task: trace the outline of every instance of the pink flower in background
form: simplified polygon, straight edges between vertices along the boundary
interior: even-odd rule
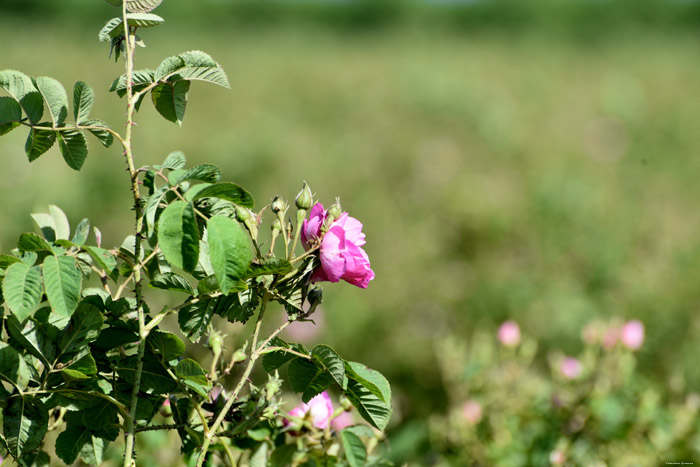
[[[621,331],[621,341],[624,346],[632,350],[638,350],[643,345],[645,334],[644,324],[637,320],[631,320],[624,324]]]
[[[291,410],[288,414],[295,417],[302,418],[309,416],[314,427],[321,429],[325,429],[329,427],[329,422],[334,410],[331,400],[326,391],[310,399],[309,403],[305,403]]]
[[[582,331],[582,338],[585,343],[590,344],[594,344],[600,339],[600,334],[597,326],[593,323],[588,323],[590,324],[586,325]]]
[[[313,341],[325,327],[325,317],[323,308],[319,306],[314,313],[313,317],[313,321],[295,321],[285,329],[285,333],[296,342],[306,342]],[[286,320],[286,315],[284,317]]]
[[[462,404],[462,413],[465,419],[471,424],[477,424],[482,418],[482,408],[480,404],[474,400],[470,399]]]
[[[354,418],[350,412],[343,412],[331,421],[332,428],[336,431],[340,431],[346,427],[351,426],[355,424]]]
[[[498,338],[501,343],[505,346],[510,347],[514,347],[518,345],[520,341],[521,337],[519,326],[516,322],[510,320],[503,323],[500,327],[498,331]]]
[[[361,247],[366,243],[365,234],[361,232],[363,225],[356,219],[343,212],[339,218],[332,222],[321,241],[320,252],[321,267],[314,272],[312,279],[316,281],[324,281],[337,282],[342,279],[351,284],[361,288],[367,288],[368,284],[375,276],[371,268],[369,259],[365,251]],[[321,237],[321,229],[328,213],[320,202],[311,208],[309,219],[305,219],[301,233],[301,237],[304,247],[308,249],[311,241]]]
[[[565,455],[562,451],[558,450],[555,450],[550,453],[549,459],[552,465],[558,466],[559,465],[563,465],[566,460],[566,456]]]
[[[603,347],[609,350],[615,347],[620,337],[620,329],[615,326],[609,326],[605,331],[602,340]]]
[[[575,379],[580,376],[582,370],[582,366],[580,362],[575,358],[571,357],[566,357],[561,361],[559,369],[561,373],[565,378],[570,379]]]

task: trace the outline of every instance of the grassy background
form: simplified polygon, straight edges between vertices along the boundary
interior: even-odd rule
[[[154,68],[165,56],[196,48],[211,53],[229,73],[232,91],[197,83],[193,86],[182,130],[160,118],[148,103],[139,113],[135,144],[139,164],[159,163],[171,150],[183,149],[191,164],[209,162],[221,165],[225,177],[250,189],[261,207],[278,194],[292,199],[305,179],[326,205],[339,195],[346,210],[366,224],[367,250],[377,277],[366,292],[345,285],[325,287],[322,334],[313,338],[333,345],[343,355],[381,370],[393,384],[397,409],[393,431],[446,407],[432,344],[450,333],[464,336],[512,317],[542,342],[541,359],[551,347],[577,352],[583,325],[595,317],[640,318],[647,326],[648,338],[640,357],[643,371],[660,381],[680,381],[697,390],[700,378],[697,362],[700,296],[700,215],[698,86],[700,73],[697,2],[481,2],[474,5],[437,7],[377,1],[328,6],[322,3],[235,3],[168,0],[157,12],[166,18],[165,26],[141,34],[149,47],[138,50],[137,67]],[[44,210],[49,202],[63,207],[75,225],[84,216],[102,229],[105,245],[119,244],[131,228],[130,197],[124,163],[117,149],[104,150],[92,139],[91,154],[81,174],[69,170],[55,148],[30,166],[24,157],[24,132],[18,130],[0,139],[1,176],[0,241],[3,250],[11,249],[20,233],[34,228],[27,213]],[[38,1],[7,2],[0,5],[0,67],[55,77],[69,87],[80,78],[93,86],[98,94],[94,115],[120,127],[124,103],[106,91],[123,66],[107,59],[108,47],[96,41],[96,32],[114,12],[104,3],[67,2],[67,8]]]

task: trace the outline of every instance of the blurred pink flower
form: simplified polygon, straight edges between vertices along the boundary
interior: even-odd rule
[[[512,320],[508,320],[501,325],[498,331],[498,338],[500,342],[504,345],[508,347],[514,347],[518,345],[520,341],[521,337],[520,330],[518,324]]]
[[[559,450],[555,450],[550,453],[549,459],[551,464],[556,466],[561,465],[563,465],[566,460],[565,454],[561,451]]]
[[[322,237],[320,250],[321,267],[314,272],[312,279],[316,281],[324,281],[337,282],[342,279],[351,284],[361,288],[367,288],[368,284],[375,276],[370,266],[370,262],[367,254],[361,247],[366,243],[365,234],[361,232],[363,225],[356,219],[343,212],[339,218],[333,221],[326,232]],[[326,211],[321,203],[318,203],[311,208],[309,219],[305,219],[301,233],[302,242],[305,248],[309,249],[310,241],[321,237],[321,230],[327,215]]]
[[[327,393],[325,391],[311,399],[308,404],[305,403],[292,409],[288,414],[295,417],[302,418],[309,416],[314,426],[320,429],[325,429],[329,427],[329,422],[334,410],[331,400]]]
[[[289,337],[295,341],[308,342],[314,339],[325,327],[325,318],[322,306],[318,307],[314,313],[313,318],[313,322],[309,321],[295,321],[290,325],[287,328],[285,332]],[[284,318],[286,319],[286,314]]]
[[[336,431],[340,431],[346,427],[351,426],[355,424],[354,418],[350,412],[343,412],[331,421],[332,428]]]
[[[580,376],[582,370],[582,366],[580,362],[575,358],[571,357],[566,357],[561,361],[559,369],[561,373],[565,378],[570,379],[575,379]]]
[[[620,333],[620,329],[616,326],[609,326],[605,331],[602,340],[603,347],[607,349],[611,349],[615,347],[619,339]]]
[[[590,323],[584,327],[582,331],[582,338],[585,343],[590,344],[595,344],[599,339],[599,331],[597,326],[593,323]]]
[[[476,424],[481,421],[483,413],[481,405],[476,401],[472,399],[465,401],[462,405],[462,413],[465,419],[471,424]]]
[[[638,320],[631,320],[624,324],[621,331],[621,341],[624,346],[632,350],[638,350],[642,345],[644,341],[645,333],[644,325]]]

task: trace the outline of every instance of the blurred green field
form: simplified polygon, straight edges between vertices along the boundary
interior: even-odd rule
[[[138,50],[137,67],[154,68],[163,57],[189,49],[207,50],[228,72],[233,90],[194,85],[182,129],[161,119],[149,104],[140,110],[136,132],[137,161],[142,164],[159,163],[171,150],[183,150],[191,163],[213,162],[221,166],[225,177],[251,190],[261,207],[278,194],[292,199],[305,179],[326,205],[339,195],[345,209],[365,224],[368,253],[377,276],[366,292],[344,284],[325,287],[323,331],[315,339],[333,345],[341,354],[382,371],[392,383],[396,397],[395,433],[408,422],[446,409],[445,389],[441,386],[433,342],[448,334],[466,336],[510,318],[519,322],[524,332],[541,340],[540,361],[551,347],[577,353],[582,327],[595,317],[639,318],[647,325],[647,340],[639,359],[647,377],[699,390],[700,276],[700,121],[697,93],[700,88],[700,36],[690,28],[623,28],[602,38],[573,37],[535,28],[505,33],[498,30],[457,31],[449,28],[403,25],[367,30],[331,28],[295,21],[239,27],[219,16],[211,29],[199,18],[196,27],[188,26],[187,15],[163,11],[165,26],[141,34],[149,47]],[[74,224],[86,216],[103,231],[103,245],[118,244],[131,229],[130,196],[124,162],[117,148],[105,150],[92,140],[90,156],[81,174],[66,168],[56,148],[29,165],[23,152],[25,133],[18,130],[0,139],[0,247],[10,250],[20,233],[34,228],[28,213],[44,210],[49,203],[61,206]],[[96,33],[112,12],[106,4],[100,21],[35,12],[0,15],[0,67],[55,77],[68,86],[80,78],[98,91],[94,114],[118,127],[124,104],[106,90],[123,66],[107,59],[108,47],[97,42]]]

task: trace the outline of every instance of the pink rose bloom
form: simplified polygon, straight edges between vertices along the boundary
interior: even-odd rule
[[[308,404],[305,403],[291,410],[288,414],[289,415],[300,418],[305,418],[308,416],[311,420],[314,427],[321,429],[325,429],[329,427],[329,422],[334,410],[331,400],[327,393],[325,391],[311,399]]]
[[[566,357],[561,361],[560,366],[560,371],[563,376],[567,379],[576,379],[581,374],[582,370],[582,366],[580,362],[575,358],[571,357]]]
[[[343,412],[332,420],[331,423],[333,429],[338,432],[347,427],[355,424],[354,418],[350,412]]]
[[[469,400],[464,402],[462,406],[462,412],[465,419],[471,424],[477,424],[482,418],[482,410],[481,405],[477,402],[473,400]]]
[[[637,320],[633,320],[625,323],[622,328],[621,333],[621,341],[624,346],[632,350],[637,350],[643,345],[645,334],[644,324]]]
[[[342,279],[351,284],[366,289],[369,281],[376,277],[370,266],[368,255],[361,247],[366,243],[365,234],[361,232],[363,225],[356,219],[343,212],[330,226],[328,230],[322,238],[320,248],[321,267],[314,272],[312,279],[316,281],[324,281],[337,282]],[[311,241],[321,237],[321,229],[328,213],[320,202],[310,209],[310,218],[304,220],[301,236],[304,247],[308,249]]]
[[[521,336],[519,327],[517,323],[511,320],[510,320],[503,323],[500,327],[498,331],[498,338],[501,343],[505,346],[510,347],[514,347],[518,345],[520,341]]]

